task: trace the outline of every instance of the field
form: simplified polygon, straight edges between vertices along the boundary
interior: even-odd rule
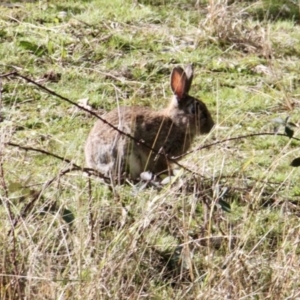
[[[260,0],[255,1],[181,0],[86,0],[0,1],[0,254],[0,299],[192,299],[300,299],[300,205],[299,140],[300,82],[300,1]],[[166,106],[171,96],[170,73],[174,66],[194,64],[195,76],[190,94],[203,100],[209,108],[216,124],[211,132],[196,139],[192,148],[174,168],[173,177],[113,185],[86,169],[83,150],[86,138],[97,117],[120,105],[140,105],[159,110]]]

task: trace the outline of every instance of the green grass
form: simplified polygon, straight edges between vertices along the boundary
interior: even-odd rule
[[[54,0],[29,2],[21,1],[15,5],[0,5],[0,75],[16,71],[79,104],[88,98],[88,105],[100,114],[121,105],[143,105],[158,109],[165,107],[171,94],[169,78],[173,66],[194,63],[196,76],[190,94],[203,100],[212,113],[216,126],[210,134],[196,139],[193,149],[223,140],[227,141],[193,152],[179,162],[198,175],[181,170],[173,184],[160,185],[140,183],[109,187],[98,178],[87,176],[80,170],[66,172],[72,165],[48,154],[53,153],[84,168],[83,145],[96,118],[18,77],[2,77],[0,137],[0,251],[3,255],[0,264],[0,299],[180,299],[282,299],[299,297],[299,250],[297,238],[299,234],[299,169],[290,167],[291,160],[299,156],[299,141],[280,136],[268,135],[229,140],[234,137],[274,131],[274,119],[289,119],[298,126],[300,83],[299,67],[300,39],[298,6],[290,2],[290,12],[282,13],[281,6],[273,1],[252,1],[227,5],[203,1],[196,3],[189,1],[123,1],[119,0],[63,1]],[[299,136],[299,127],[293,127],[295,137]],[[36,152],[32,149],[40,149],[49,153]],[[27,147],[26,151],[12,144]],[[279,132],[284,133],[283,125]]]

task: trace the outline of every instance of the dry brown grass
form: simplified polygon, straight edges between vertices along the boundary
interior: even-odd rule
[[[2,75],[14,68],[63,95],[79,102],[88,97],[95,110],[107,110],[115,106],[117,100],[125,104],[137,104],[163,107],[162,99],[167,99],[167,75],[174,64],[193,62],[197,69],[195,96],[203,98],[213,111],[217,125],[211,134],[196,141],[195,148],[182,162],[191,172],[179,170],[172,183],[131,183],[113,187],[83,172],[83,145],[94,119],[27,82],[13,77],[2,78],[0,138],[0,254],[0,299],[290,299],[299,299],[299,171],[289,165],[293,158],[298,157],[299,141],[282,135],[272,136],[274,118],[284,119],[288,113],[295,124],[299,114],[298,27],[286,21],[282,23],[260,22],[254,19],[244,3],[229,4],[211,0],[209,4],[181,2],[180,10],[167,2],[152,4],[113,1],[104,8],[102,0],[89,2],[39,3],[42,7],[31,6],[7,10],[0,20],[5,29],[0,34],[4,47],[0,46],[0,53],[4,58],[0,66]],[[64,22],[56,19],[58,11],[68,11]],[[44,55],[33,54],[36,45],[43,45]],[[255,136],[255,133],[268,131],[269,135]],[[252,135],[247,138],[233,139],[239,135]],[[292,127],[296,138],[299,129]],[[211,143],[215,145],[205,148],[200,147]]]

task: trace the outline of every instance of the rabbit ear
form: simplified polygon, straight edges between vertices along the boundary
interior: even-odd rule
[[[174,94],[180,99],[182,99],[184,95],[185,91],[185,87],[187,79],[186,75],[184,71],[181,67],[175,67],[172,72],[171,77],[171,88]]]
[[[194,65],[190,64],[188,65],[187,65],[185,69],[185,73],[187,78],[185,89],[185,93],[188,94],[189,91],[192,83],[194,71],[193,66]]]
[[[172,72],[171,77],[171,87],[173,92],[178,98],[180,101],[188,92],[192,82],[193,72],[192,68],[187,68],[187,75],[186,72],[180,67],[175,67]]]

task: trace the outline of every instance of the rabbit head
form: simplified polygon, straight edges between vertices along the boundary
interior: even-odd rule
[[[174,122],[183,122],[185,126],[189,126],[190,131],[195,135],[202,134],[208,134],[214,125],[214,122],[209,111],[206,106],[203,102],[193,97],[188,94],[192,83],[193,77],[193,69],[192,65],[188,65],[184,70],[180,67],[175,67],[172,72],[171,77],[171,88],[174,94],[167,111]]]
[[[205,104],[201,101],[188,95],[192,83],[193,75],[193,69],[190,64],[184,71],[181,67],[175,67],[172,72],[171,77],[171,88],[174,94],[168,107],[160,111],[155,111],[149,108],[136,106],[128,107],[119,107],[111,111],[103,117],[106,121],[127,134],[131,135],[134,139],[128,137],[102,121],[98,120],[91,131],[87,140],[85,148],[85,154],[88,167],[93,168],[107,176],[118,177],[123,174],[128,175],[133,179],[138,178],[143,171],[150,171],[153,173],[159,173],[169,170],[169,162],[167,158],[179,156],[187,151],[190,147],[193,140],[196,135],[208,133],[214,125],[211,115]]]

